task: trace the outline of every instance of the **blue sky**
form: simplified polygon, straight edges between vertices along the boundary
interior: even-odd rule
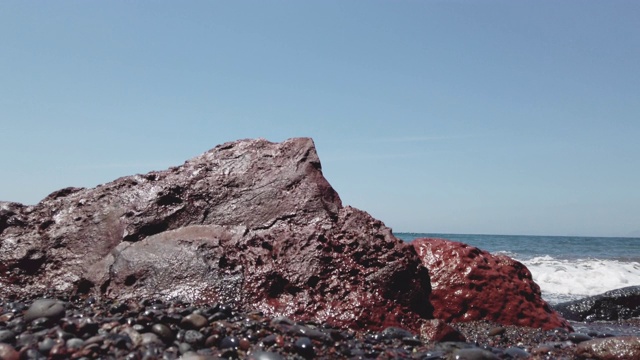
[[[0,1],[0,42],[1,200],[33,204],[56,189],[68,186],[92,187],[121,176],[174,166],[221,143],[242,138],[262,137],[274,141],[301,136],[314,138],[326,176],[346,204],[366,210],[397,231],[461,233],[614,236],[640,235],[640,29],[640,1],[281,1]]]

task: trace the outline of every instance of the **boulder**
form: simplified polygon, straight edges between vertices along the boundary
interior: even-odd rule
[[[570,325],[542,299],[539,287],[533,280],[529,270],[521,263],[503,255],[494,255],[469,245],[444,239],[422,238],[413,241],[412,243],[424,265],[429,269],[432,289],[430,299],[434,309],[434,317],[449,322],[465,322],[479,320],[486,320],[505,325],[513,325],[549,329],[560,327],[570,329]]]
[[[399,326],[418,332],[424,320],[433,318],[428,298],[430,287],[428,271],[422,265],[413,248],[393,236],[389,228],[363,211],[343,206],[338,195],[323,176],[319,160],[312,139],[298,138],[275,144],[261,139],[226,143],[168,170],[124,177],[93,188],[66,188],[52,193],[35,206],[0,202],[0,286],[5,296],[32,296],[57,292],[87,294],[122,300],[151,296],[195,302],[222,302],[240,309],[263,311],[267,315],[319,321],[357,328],[381,329],[390,326]]]
[[[609,321],[624,320],[636,317],[640,317],[640,286],[631,286],[606,292],[602,294],[555,305],[554,309],[560,313],[567,319],[575,321]]]

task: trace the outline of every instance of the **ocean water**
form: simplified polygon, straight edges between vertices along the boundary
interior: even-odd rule
[[[394,233],[398,238],[407,241],[422,237],[431,237],[442,238],[465,243],[495,254],[504,254],[525,264],[532,274],[534,281],[540,286],[543,298],[552,305],[563,302],[600,294],[607,291],[629,286],[640,285],[640,238],[584,237],[500,235],[439,234],[409,233]]]

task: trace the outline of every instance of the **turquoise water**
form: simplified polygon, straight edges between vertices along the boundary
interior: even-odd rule
[[[611,290],[628,286],[640,285],[640,238],[580,237],[510,235],[433,234],[416,233],[395,233],[398,238],[407,241],[422,237],[437,237],[465,243],[493,253],[501,253],[520,261],[528,267],[535,281],[541,288],[543,298],[552,304],[599,294]]]

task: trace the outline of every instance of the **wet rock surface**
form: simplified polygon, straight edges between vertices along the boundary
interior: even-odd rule
[[[640,317],[640,286],[632,286],[606,292],[602,294],[578,300],[555,305],[554,308],[568,320],[581,321],[608,321],[629,319]]]
[[[412,243],[423,263],[430,271],[432,290],[430,299],[434,309],[434,317],[450,322],[462,322],[480,320],[487,320],[507,325],[516,325],[551,329],[560,327],[570,329],[570,325],[542,299],[539,287],[533,280],[529,270],[522,264],[506,256],[494,255],[469,245],[449,240],[424,238],[414,240]]]
[[[461,339],[436,341],[399,327],[389,327],[378,331],[351,329],[323,323],[295,321],[287,317],[270,318],[257,311],[241,312],[226,304],[194,304],[182,301],[166,301],[159,299],[136,301],[101,300],[97,298],[59,295],[58,302],[64,306],[64,314],[61,318],[44,323],[25,320],[25,314],[33,305],[34,299],[0,299],[0,331],[14,333],[0,341],[0,359],[205,359],[403,359],[571,359],[583,357],[597,359],[624,358],[633,359],[638,353],[639,338],[635,336],[615,337],[594,333],[593,339],[575,343],[570,333],[563,329],[545,330],[513,326],[503,326],[485,321],[452,324]]]
[[[430,290],[429,275],[411,247],[394,237],[389,228],[363,211],[343,206],[338,195],[323,177],[319,160],[312,139],[299,138],[275,144],[264,140],[243,140],[224,144],[169,170],[124,177],[92,189],[66,188],[52,193],[35,206],[0,202],[0,285],[5,296],[28,296],[53,290],[66,293],[87,294],[113,299],[157,297],[195,302],[221,302],[239,309],[252,308],[271,316],[286,316],[296,320],[313,320],[354,327],[380,328],[395,325],[418,331],[424,319],[432,319],[432,308],[427,300]]]

